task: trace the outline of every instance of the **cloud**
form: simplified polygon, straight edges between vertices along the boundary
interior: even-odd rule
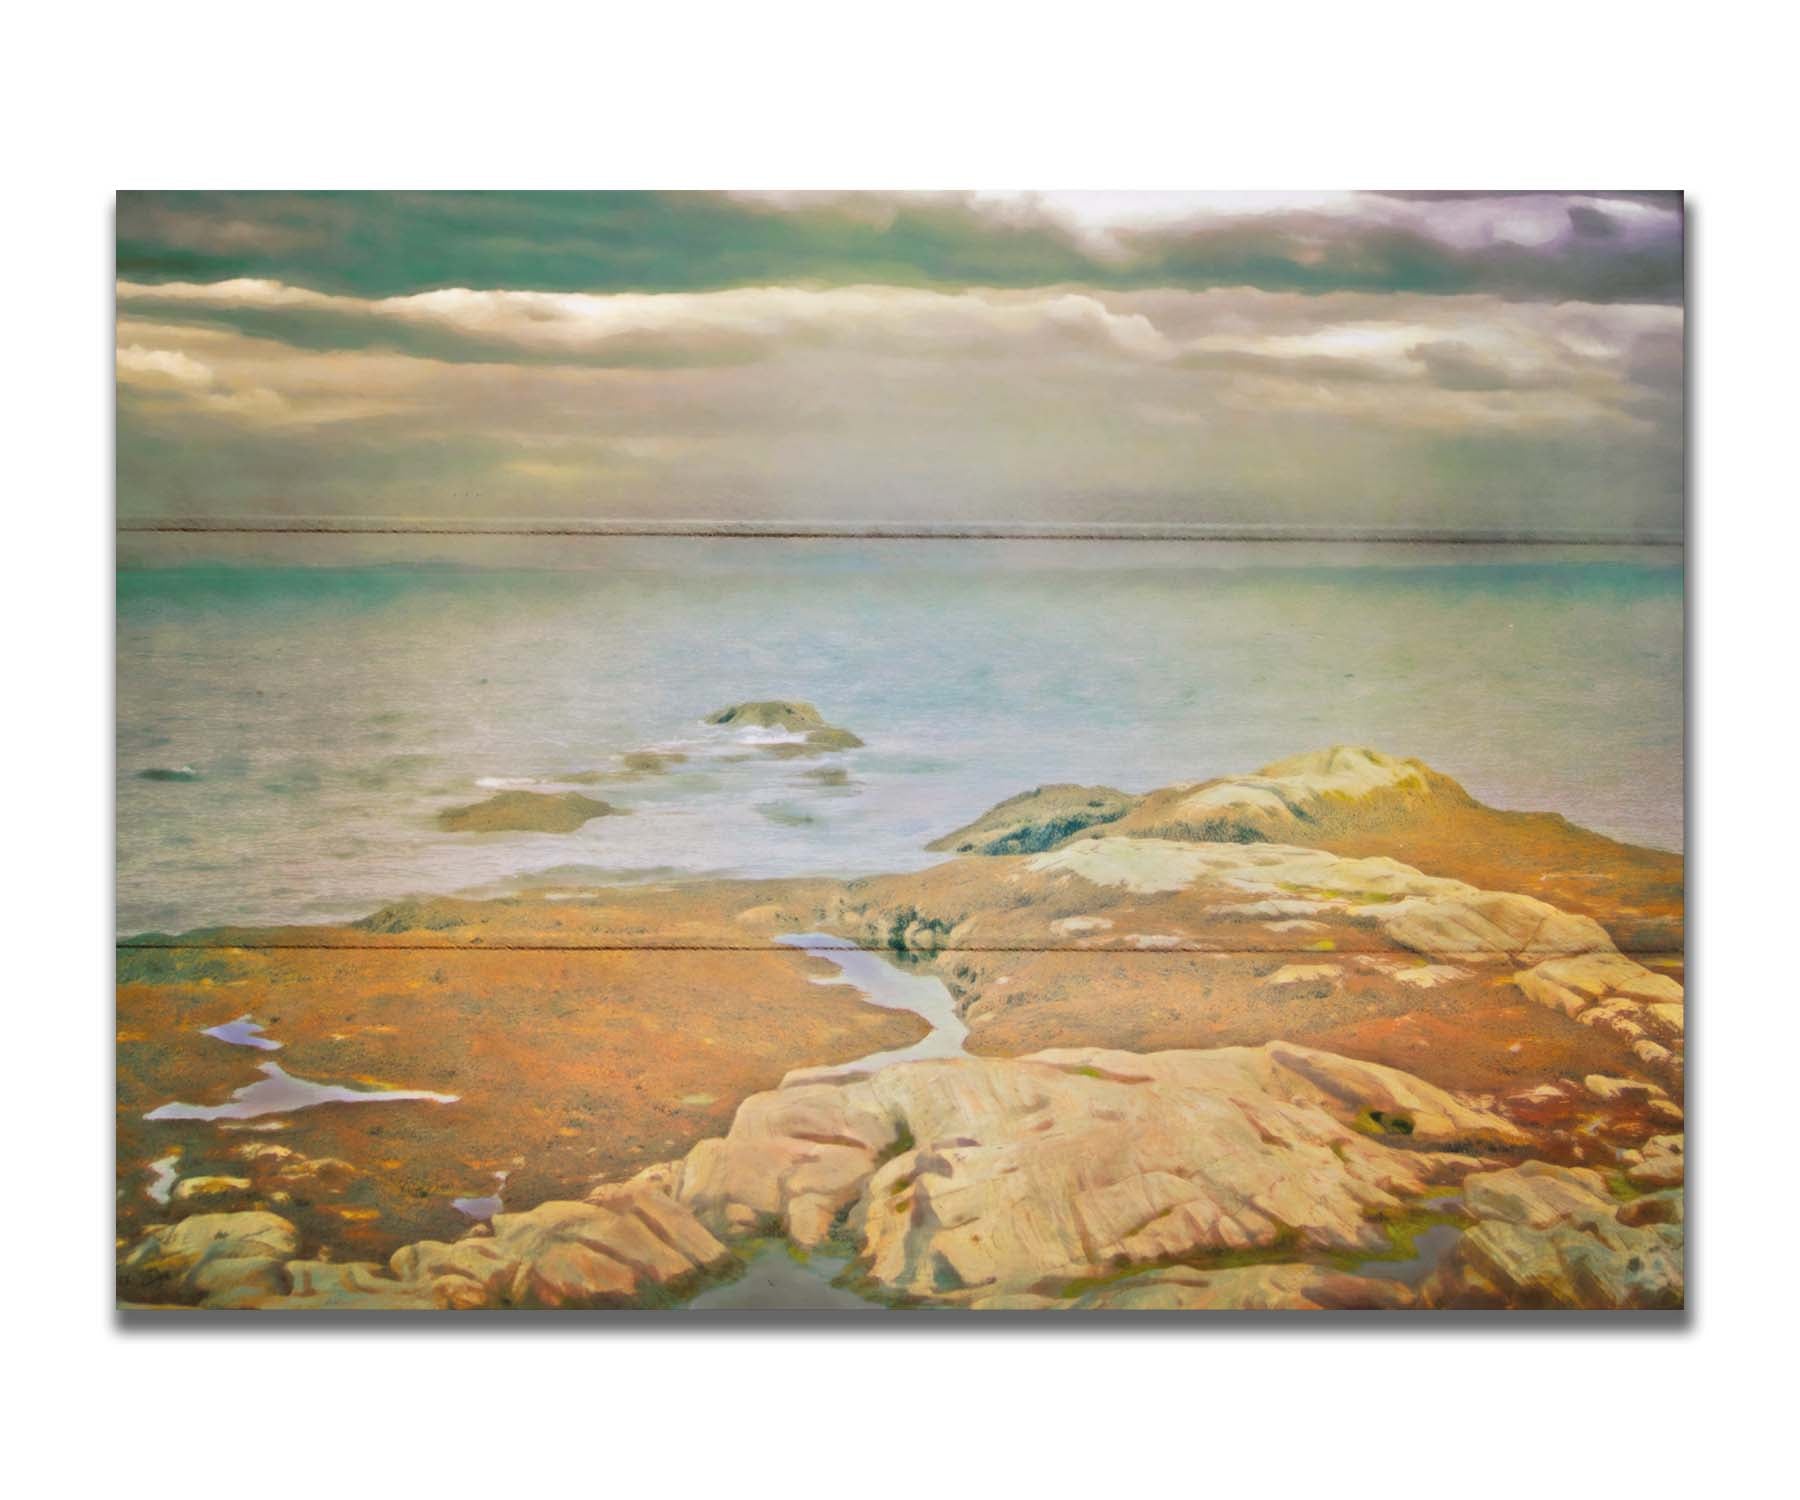
[[[264,281],[238,280],[208,285],[121,283],[116,291],[122,315],[173,329],[191,325],[198,340],[237,335],[273,351],[367,353],[390,385],[409,356],[429,361],[668,371],[802,360],[836,354],[871,369],[886,361],[927,361],[944,367],[1025,360],[1051,381],[1105,364],[1251,373],[1311,382],[1418,383],[1464,392],[1557,389],[1586,401],[1570,415],[1603,416],[1609,388],[1630,382],[1639,339],[1680,330],[1679,312],[1655,306],[1511,304],[1499,299],[1346,294],[1319,298],[1248,291],[1129,293],[1068,290],[943,292],[896,287],[742,288],[710,293],[596,295],[455,289],[368,301]]]
[[[119,201],[118,464],[121,515],[595,516],[721,519],[1170,521],[1671,532],[1682,514],[1681,201],[1664,195],[1599,193],[1323,194],[124,194]]]
[[[1221,291],[944,293],[905,288],[766,288],[616,299],[528,293],[441,294],[367,301],[263,284],[120,291],[120,503],[122,514],[594,515],[720,518],[1172,520],[1442,526],[1537,525],[1666,529],[1680,517],[1678,309],[1508,302],[1495,298]],[[325,322],[311,337],[271,338],[246,312]]]
[[[115,361],[118,377],[122,382],[153,386],[163,384],[194,389],[212,388],[216,373],[206,364],[179,350],[148,348],[136,343],[118,348]]]
[[[1508,389],[1516,383],[1503,367],[1485,358],[1469,344],[1456,340],[1439,340],[1416,345],[1408,350],[1408,357],[1418,361],[1425,369],[1434,384],[1446,390],[1479,391],[1495,391]]]
[[[1681,296],[1682,214],[1678,195],[1546,193],[1436,195],[1336,192],[1271,194],[1119,193],[889,194],[402,193],[398,194],[121,194],[118,213],[120,275],[138,281],[262,279],[374,299],[452,287],[560,292],[695,291],[749,284],[1035,287],[1069,284],[1111,289],[1245,287],[1316,292],[1355,290],[1457,294],[1490,291],[1518,299],[1676,302]]]
[[[875,286],[808,290],[786,287],[742,288],[702,294],[580,294],[456,288],[374,300],[327,294],[265,280],[238,279],[216,283],[118,284],[118,304],[132,313],[230,328],[314,348],[387,347],[438,359],[513,359],[615,367],[727,364],[771,356],[785,348],[835,346],[901,355],[980,356],[986,352],[1015,353],[1028,342],[1156,359],[1168,353],[1154,327],[1140,315],[1116,312],[1092,295],[1070,291],[1031,294],[971,291],[952,293]]]

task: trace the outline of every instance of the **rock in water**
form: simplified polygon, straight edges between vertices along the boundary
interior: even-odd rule
[[[926,845],[929,850],[995,856],[1036,853],[1052,849],[1084,829],[1118,820],[1138,804],[1139,798],[1110,787],[1055,784],[1040,787],[1001,802],[973,822]]]
[[[709,724],[780,730],[804,736],[802,741],[774,742],[759,747],[773,754],[788,756],[861,748],[865,742],[851,731],[827,723],[814,704],[792,700],[764,700],[733,704],[707,715],[705,721]]]
[[[815,705],[806,702],[785,700],[761,700],[730,705],[707,715],[704,721],[711,724],[771,728],[797,732],[826,727],[826,722]]]
[[[551,794],[515,790],[502,792],[479,803],[440,811],[437,820],[441,829],[452,832],[489,832],[522,831],[557,833],[573,832],[595,818],[620,813],[620,809],[574,792]]]

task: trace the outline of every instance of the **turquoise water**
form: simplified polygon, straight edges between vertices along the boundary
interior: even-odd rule
[[[1495,563],[1478,550],[1320,549],[1273,545],[584,541],[511,544],[441,542],[432,562],[332,567],[255,564],[126,568],[118,587],[118,927],[121,932],[354,917],[402,896],[706,874],[869,873],[933,863],[921,846],[1002,798],[1045,781],[1100,782],[1135,790],[1247,769],[1317,746],[1351,742],[1424,758],[1497,806],[1552,810],[1629,841],[1682,846],[1682,599],[1680,561],[1546,553]],[[434,814],[512,784],[556,788],[568,773],[615,770],[623,753],[662,746],[690,757],[664,774],[579,787],[629,811],[566,834],[443,834]],[[733,700],[806,698],[868,746],[819,760],[782,760],[701,718]],[[806,777],[817,766],[842,766],[845,785]]]

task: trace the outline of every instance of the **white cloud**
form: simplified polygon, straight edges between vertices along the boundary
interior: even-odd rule
[[[214,384],[215,374],[209,365],[179,350],[145,347],[137,343],[117,348],[116,367],[121,381],[147,385],[172,385],[191,388],[205,388]]]
[[[121,504],[255,509],[268,491],[322,511],[429,513],[461,504],[497,511],[730,516],[1156,517],[1210,506],[1206,519],[1378,519],[1432,525],[1539,516],[1560,527],[1600,518],[1664,523],[1680,506],[1678,308],[1505,302],[1486,297],[1157,290],[1143,292],[752,288],[702,294],[595,296],[455,290],[368,301],[247,280],[210,287],[120,287],[121,416],[164,435],[121,485]]]

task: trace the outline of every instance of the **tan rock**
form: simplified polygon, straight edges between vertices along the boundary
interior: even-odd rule
[[[1463,1201],[1480,1222],[1463,1235],[1423,1289],[1427,1302],[1441,1306],[1612,1308],[1668,1308],[1681,1306],[1684,1295],[1683,1238],[1679,1209],[1665,1205],[1627,1217],[1605,1191],[1604,1180],[1591,1171],[1531,1161],[1518,1168],[1471,1175],[1463,1181]]]
[[[1277,844],[1214,844],[1118,835],[1075,842],[1029,858],[1025,867],[1034,874],[1069,875],[1097,886],[1120,888],[1138,894],[1157,894],[1206,885],[1249,897],[1234,908],[1247,920],[1311,916],[1326,911],[1349,912],[1373,922],[1397,945],[1423,954],[1474,961],[1501,957],[1524,958],[1612,951],[1611,940],[1593,919],[1564,912],[1534,898],[1510,892],[1484,891],[1460,881],[1430,876],[1388,857],[1352,858],[1322,850]],[[1233,903],[1211,908],[1217,916],[1233,915]]]
[[[1462,1199],[1473,1215],[1542,1230],[1593,1210],[1596,1201],[1608,1207],[1604,1177],[1593,1169],[1564,1167],[1532,1160],[1515,1169],[1473,1175],[1463,1180]]]
[[[1684,1134],[1667,1134],[1654,1137],[1644,1144],[1641,1160],[1627,1168],[1627,1178],[1637,1187],[1671,1187],[1683,1184],[1685,1172]]]
[[[393,1309],[498,1306],[632,1306],[679,1293],[730,1264],[730,1253],[683,1208],[647,1184],[622,1184],[598,1190],[590,1202],[551,1201],[524,1213],[498,1215],[482,1230],[453,1243],[426,1241],[404,1246],[387,1265],[295,1259],[299,1238],[288,1222],[267,1213],[200,1216],[151,1231],[124,1261],[126,1283],[170,1284],[181,1297],[214,1307]]]
[[[203,1175],[180,1179],[171,1196],[180,1203],[216,1201],[242,1197],[250,1193],[253,1183],[247,1178],[219,1175]]]
[[[257,1211],[192,1215],[175,1224],[151,1226],[125,1256],[120,1268],[120,1290],[134,1300],[192,1302],[229,1306],[280,1291],[280,1266],[297,1252],[300,1237],[292,1224],[275,1214]]]
[[[836,1231],[857,1244],[870,1280],[891,1295],[928,1300],[1024,1293],[1059,1296],[1068,1283],[1167,1260],[1289,1244],[1320,1251],[1377,1250],[1389,1243],[1377,1220],[1436,1183],[1454,1179],[1480,1163],[1447,1148],[1522,1144],[1526,1137],[1507,1121],[1402,1072],[1274,1042],[1264,1047],[1141,1055],[1092,1049],[1048,1052],[1017,1060],[963,1059],[915,1063],[840,1082],[795,1084],[745,1101],[727,1138],[702,1142],[675,1171],[654,1169],[715,1233],[782,1232],[809,1248]]]
[[[1338,746],[1273,763],[1255,774],[1231,776],[1204,783],[1166,788],[1146,797],[1125,817],[1123,831],[1160,837],[1283,842],[1300,832],[1366,809],[1425,805],[1440,786],[1458,789],[1417,760],[1404,760],[1368,749]]]
[[[1588,1093],[1602,1102],[1615,1103],[1645,1103],[1662,1091],[1655,1086],[1638,1080],[1595,1074],[1585,1076],[1583,1083]]]
[[[1342,972],[1340,965],[1327,963],[1313,964],[1295,963],[1285,965],[1268,976],[1264,983],[1276,986],[1336,979]]]
[[[1515,975],[1513,980],[1529,998],[1587,1024],[1605,1029],[1624,1041],[1641,1064],[1664,1077],[1678,1077],[1681,1071],[1684,1022],[1681,985],[1669,976],[1656,974],[1617,951],[1598,951],[1547,960]]]
[[[692,1216],[645,1183],[606,1188],[591,1202],[551,1201],[524,1213],[495,1215],[488,1237],[470,1237],[454,1243],[424,1242],[402,1248],[389,1263],[394,1280],[445,1305],[568,1306],[626,1306],[685,1286],[728,1263],[729,1253]]]

